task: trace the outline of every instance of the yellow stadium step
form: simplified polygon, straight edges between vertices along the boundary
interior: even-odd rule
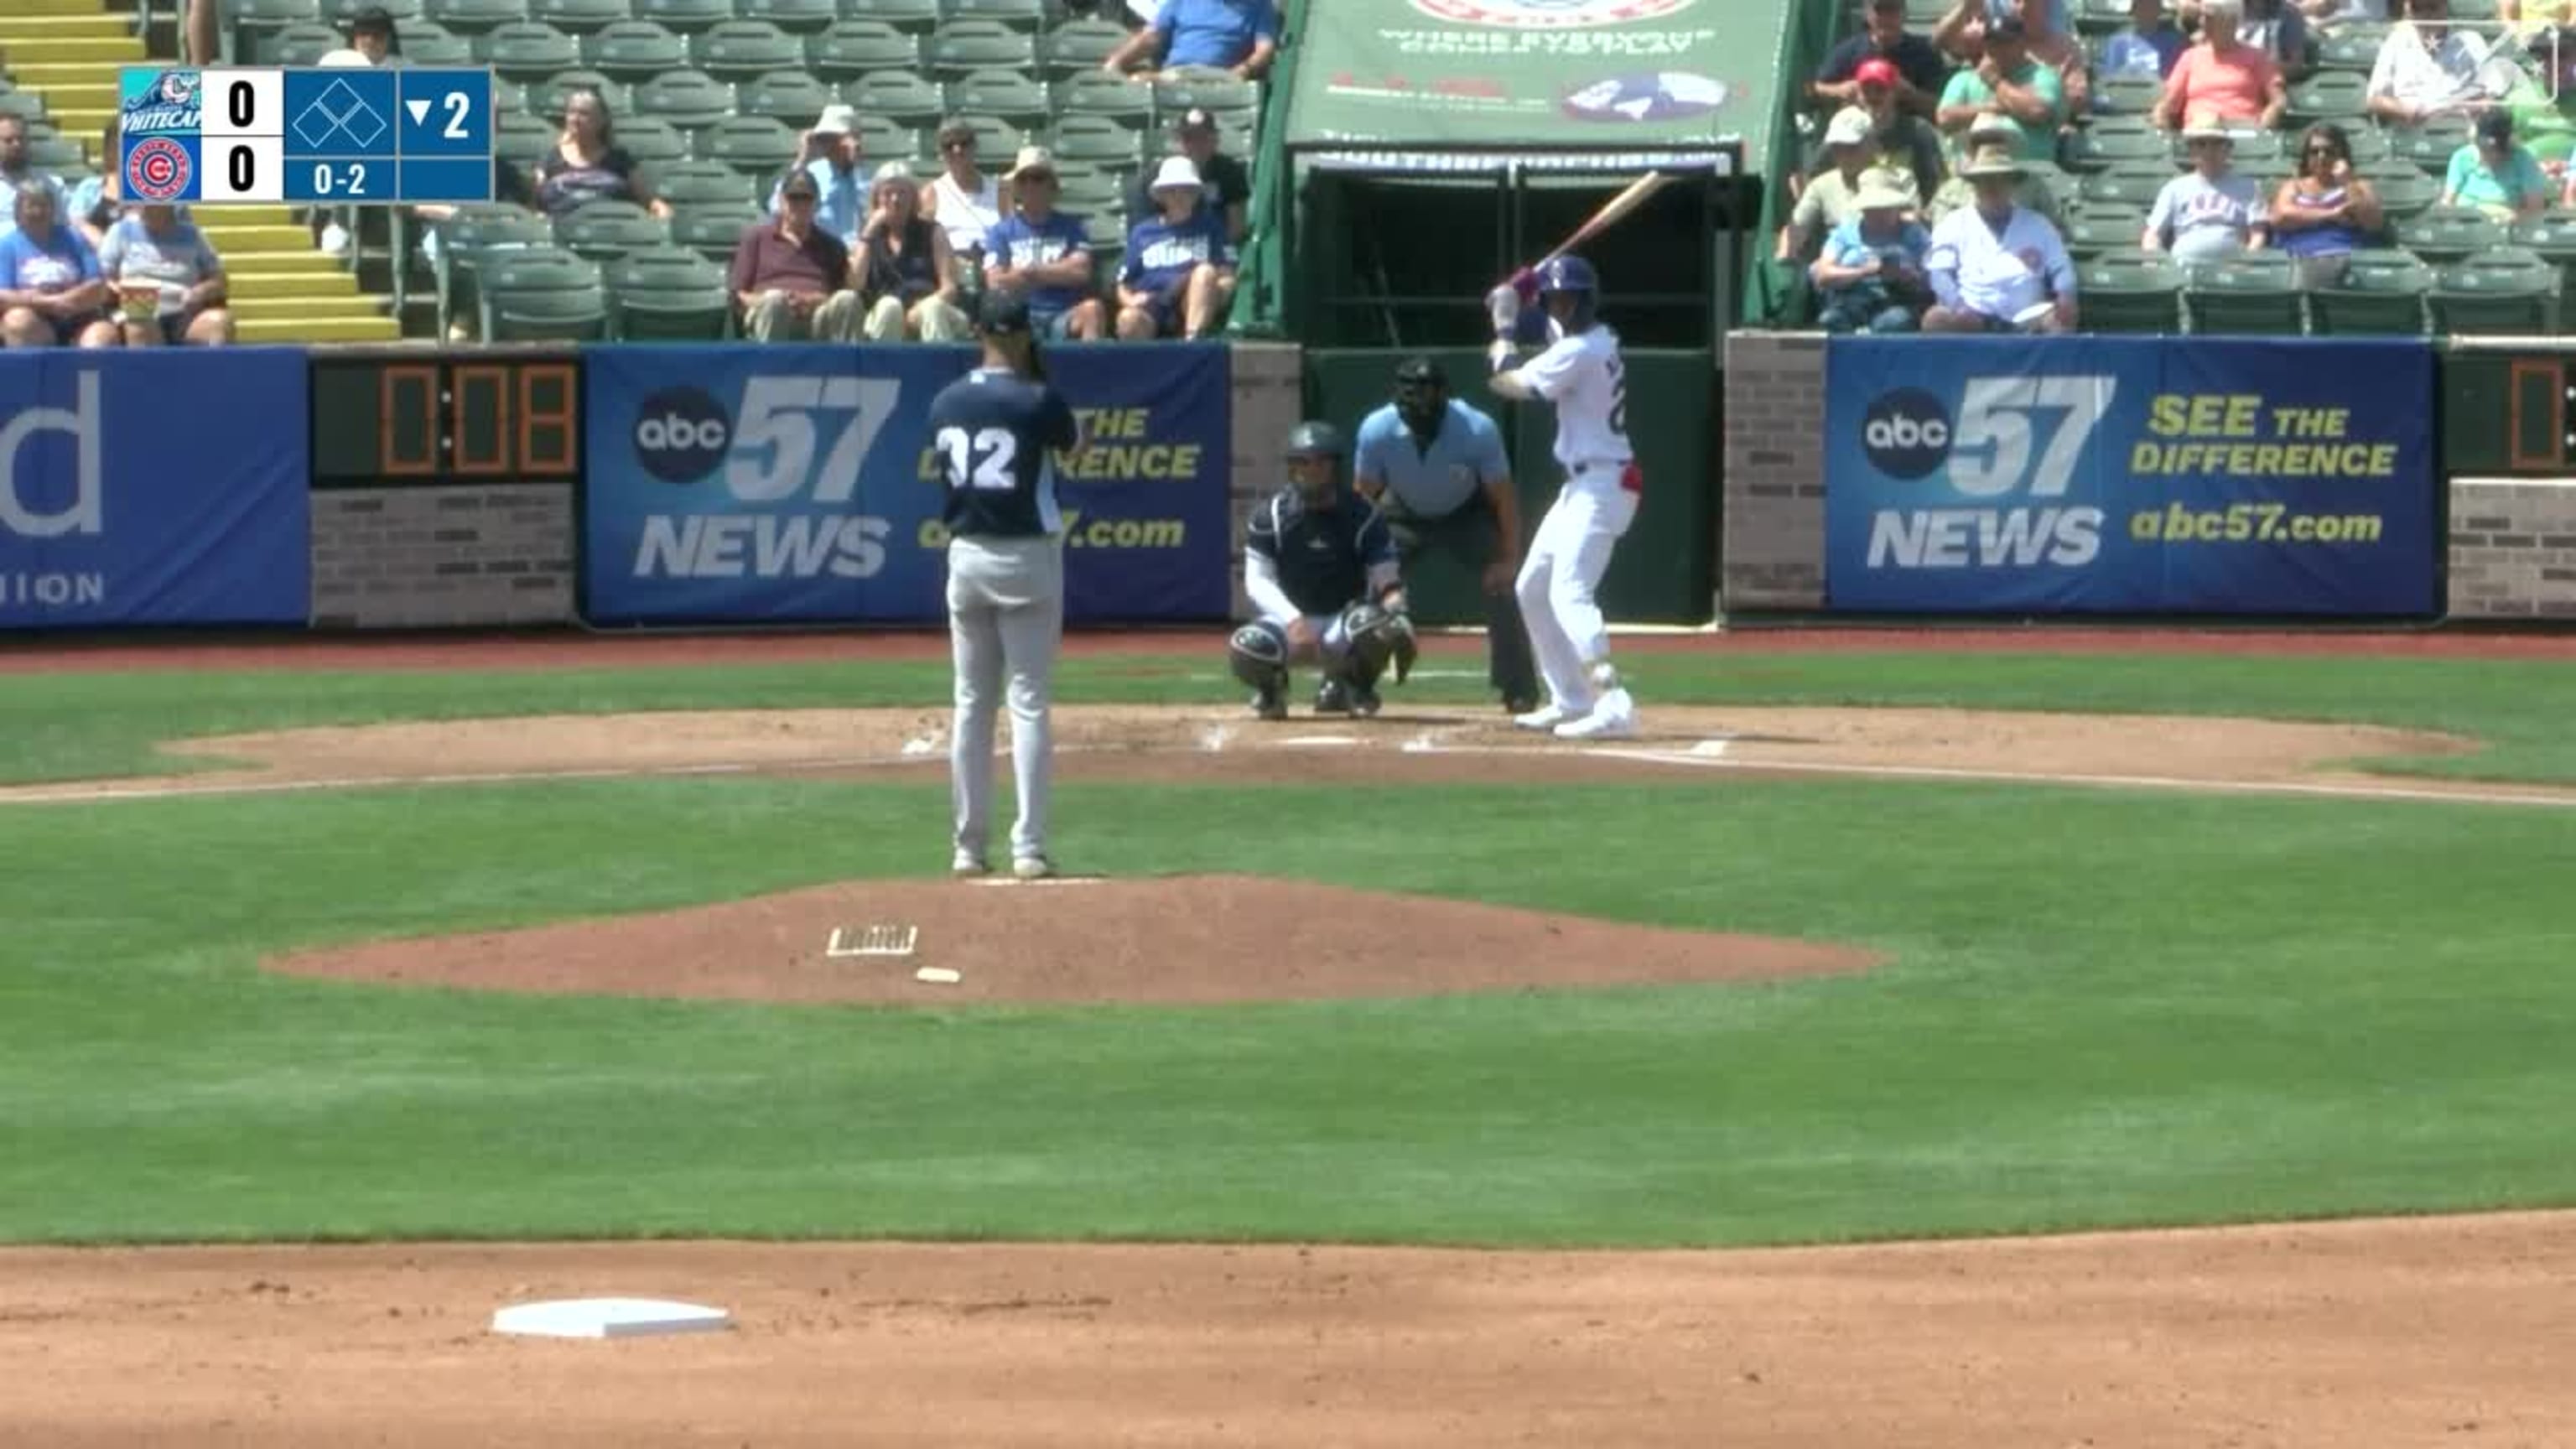
[[[291,273],[245,272],[227,263],[228,288],[234,296],[280,302],[292,301],[348,305],[363,298],[353,277],[346,273]]]
[[[89,61],[29,63],[19,61],[10,50],[17,38],[10,35],[8,26],[0,23],[0,56],[6,56],[10,77],[19,89],[42,91],[46,96],[50,108],[62,99],[56,90],[77,88],[101,97],[100,103],[114,105],[118,95],[120,67]]]
[[[99,0],[7,0],[11,19],[38,17],[69,18],[87,18],[106,15],[106,6]],[[108,16],[120,24],[130,25],[130,18],[123,16]]]
[[[283,276],[348,275],[343,261],[314,250],[293,251],[227,248],[218,240],[217,249],[228,269],[239,273]]]
[[[52,108],[49,97],[49,112],[62,135],[81,140],[86,149],[94,152],[102,143],[107,127],[113,123],[117,113],[113,107],[97,108],[88,107],[66,108]],[[99,158],[92,155],[92,163],[96,164]]]
[[[46,65],[85,61],[118,64],[140,63],[146,58],[142,41],[130,36],[12,37],[0,42],[0,53],[5,53],[7,66]]]
[[[315,248],[313,235],[302,225],[285,221],[272,224],[242,224],[231,220],[231,208],[197,208],[191,217],[227,256],[236,253],[298,251],[321,255]]]
[[[221,229],[229,233],[236,230],[286,227],[301,230],[303,225],[290,209],[280,204],[219,204],[200,207],[197,213],[198,223],[209,230]]]
[[[237,309],[264,317],[330,318],[335,317],[369,317],[381,315],[380,299],[353,292],[347,295],[322,297],[285,295],[243,298],[236,303]],[[238,298],[241,278],[231,278],[231,282]]]
[[[388,343],[401,340],[398,323],[390,317],[356,317],[333,319],[286,319],[235,313],[237,342],[273,345],[307,343]]]
[[[115,37],[135,35],[130,17],[97,12],[73,15],[25,14],[17,7],[24,0],[12,0],[12,8],[0,21],[0,46],[15,40],[35,38]]]

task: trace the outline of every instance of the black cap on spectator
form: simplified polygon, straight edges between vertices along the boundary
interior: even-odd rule
[[[2500,109],[2493,109],[2480,114],[2475,124],[2475,131],[2479,138],[2500,146],[2510,143],[2514,135],[2514,123],[2512,115],[2507,111]]]
[[[780,190],[782,198],[790,196],[802,196],[810,198],[819,198],[819,187],[813,176],[800,167],[789,172],[782,180]]]
[[[1986,31],[1988,40],[2004,40],[2027,41],[2027,26],[2019,15],[2010,15],[1991,24]]]
[[[395,32],[395,22],[390,13],[382,6],[370,6],[357,12],[351,17],[349,33],[353,36],[361,34],[373,34],[391,37]]]

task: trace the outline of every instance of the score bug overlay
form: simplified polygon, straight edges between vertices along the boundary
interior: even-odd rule
[[[131,200],[196,205],[279,203],[354,205],[488,202],[492,195],[494,130],[490,74],[486,70],[430,67],[172,68],[129,67],[120,76],[120,163],[124,194]]]

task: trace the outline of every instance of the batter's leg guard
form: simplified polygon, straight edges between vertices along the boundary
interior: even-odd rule
[[[1237,629],[1229,640],[1229,667],[1234,676],[1255,690],[1252,708],[1263,719],[1285,719],[1284,691],[1288,681],[1289,644],[1286,629],[1266,619],[1250,622]]]

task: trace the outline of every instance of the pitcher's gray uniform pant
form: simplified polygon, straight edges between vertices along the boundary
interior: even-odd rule
[[[1008,689],[1018,814],[1011,841],[1014,860],[1044,855],[1051,774],[1050,681],[1063,634],[1063,545],[1059,538],[956,538],[949,543],[946,599],[950,617],[955,681],[951,760],[956,849],[982,860],[987,843],[994,763],[995,717]]]

